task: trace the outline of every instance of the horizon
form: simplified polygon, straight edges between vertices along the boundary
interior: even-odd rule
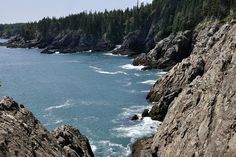
[[[49,3],[47,0],[35,1],[37,0],[23,0],[21,1],[10,0],[6,1],[2,2],[3,4],[4,5],[0,5],[0,24],[8,24],[23,23],[39,21],[41,19],[45,17],[57,17],[55,18],[65,17],[72,14],[77,14],[86,11],[93,11],[91,12],[99,11],[101,12],[106,10],[111,11],[109,10],[131,8],[137,4],[137,2],[142,3],[150,3],[153,1],[151,0],[110,0],[109,3],[106,3],[107,0],[99,0],[99,2],[94,0],[89,0],[85,1],[81,0],[63,0],[59,2],[55,0],[51,0]],[[13,10],[10,13],[9,10]]]

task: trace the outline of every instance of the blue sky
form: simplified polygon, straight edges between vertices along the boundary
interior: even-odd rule
[[[47,16],[52,17],[52,16],[57,17],[65,16],[71,14],[76,13],[87,10],[88,11],[93,10],[102,11],[106,9],[111,10],[115,8],[119,8],[123,9],[129,7],[131,7],[137,3],[137,0],[0,0],[0,23],[9,23],[26,22],[38,20],[42,18]],[[140,0],[138,1],[150,2],[153,0]]]

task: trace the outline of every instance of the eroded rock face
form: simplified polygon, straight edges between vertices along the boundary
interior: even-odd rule
[[[199,25],[196,29],[197,34],[194,43],[194,47],[190,57],[178,64],[165,76],[155,84],[148,97],[150,100],[157,101],[158,106],[153,108],[154,115],[158,116],[159,110],[162,110],[161,106],[166,102],[163,100],[171,94],[166,94],[168,90],[175,92],[179,88],[181,89],[174,97],[172,101],[168,102],[167,111],[167,115],[163,114],[162,119],[164,119],[163,123],[150,144],[152,150],[144,148],[143,152],[147,151],[146,155],[152,154],[152,156],[164,157],[201,156],[235,156],[236,152],[236,131],[235,127],[236,119],[235,113],[236,109],[236,58],[236,25],[228,25],[230,24],[221,25],[216,22],[211,23],[207,22]],[[167,87],[165,93],[162,87]]]
[[[157,43],[154,49],[153,49],[149,52],[147,54],[143,53],[138,56],[134,59],[133,64],[134,65],[139,66],[137,65],[142,65],[146,66],[150,68],[156,68],[169,70],[171,68],[177,63],[182,61],[182,60],[190,55],[192,43],[192,32],[190,31],[186,31],[184,32],[180,32],[176,34],[172,34],[168,37],[158,42]]]
[[[148,52],[155,46],[154,37],[151,36],[153,35],[148,35],[149,28],[148,26],[143,28],[140,30],[136,30],[138,31],[130,32],[126,37],[125,35],[124,40],[120,48],[117,49],[112,51],[113,54],[117,54],[126,55],[133,57],[135,57],[140,54],[142,53],[146,53]]]
[[[56,137],[58,143],[63,149],[66,153],[66,156],[85,157],[93,157],[93,153],[89,143],[88,139],[79,132],[79,130],[67,125],[65,126],[59,127],[52,131],[53,136]]]
[[[55,132],[51,133],[45,128],[42,125],[33,115],[31,112],[26,109],[23,105],[19,104],[9,97],[4,97],[0,102],[0,157],[20,157],[24,156],[43,157],[70,157],[74,155],[76,157],[82,157],[83,155],[79,154],[77,156],[73,154],[68,153],[66,149],[59,144],[58,144],[60,140],[57,137]],[[77,152],[82,150],[84,153],[84,156],[88,156],[88,157],[93,156],[92,152],[87,139],[79,133],[79,131],[70,127],[61,127],[68,132],[71,133],[70,136],[72,139],[69,144],[69,152]]]
[[[100,52],[101,51],[110,51],[114,49],[115,45],[110,42],[109,40],[103,39],[99,39],[96,35],[86,34],[83,31],[79,30],[77,31],[65,31],[55,35],[55,34],[50,36],[46,39],[43,39],[39,37],[35,38],[37,39],[29,40],[25,41],[22,37],[18,36],[13,37],[13,38],[6,43],[5,42],[5,46],[12,48],[20,47],[22,48],[26,48],[37,47],[45,50],[41,52],[44,53],[50,54],[58,51],[62,53],[71,53],[85,51],[90,51],[88,50]]]

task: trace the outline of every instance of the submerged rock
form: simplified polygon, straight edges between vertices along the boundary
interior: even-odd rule
[[[72,156],[79,157],[83,156],[90,157],[94,156],[92,152],[88,141],[78,130],[67,126],[61,128],[63,129],[57,129],[51,133],[35,118],[31,112],[27,110],[24,106],[19,104],[9,97],[4,97],[0,102],[0,147],[1,145],[0,154],[1,157],[20,157],[24,156],[45,157],[70,157]],[[68,137],[69,141],[65,141],[64,145],[59,144],[62,140],[57,136],[58,130],[61,130],[63,137]],[[63,146],[68,146],[68,149]],[[77,153],[81,151],[83,153]]]
[[[138,115],[135,114],[135,115],[131,117],[131,120],[134,121],[139,119]]]

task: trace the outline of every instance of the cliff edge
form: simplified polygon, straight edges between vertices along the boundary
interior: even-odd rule
[[[231,157],[236,156],[236,105],[236,25],[233,21],[228,24],[222,24],[218,22],[205,22],[198,25],[194,31],[193,40],[193,47],[191,55],[176,65],[154,85],[147,98],[151,101],[156,103],[150,112],[153,119],[161,120],[163,123],[153,138],[139,141],[133,148],[134,156],[144,157],[151,156],[165,157],[204,156],[212,156],[216,157],[229,156]],[[146,146],[140,148],[140,144]]]

